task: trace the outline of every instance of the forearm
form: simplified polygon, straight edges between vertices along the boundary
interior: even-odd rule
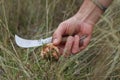
[[[113,0],[98,0],[101,4],[107,7],[110,5]]]
[[[105,12],[97,6],[92,0],[84,0],[84,1],[80,9],[77,13],[76,15],[78,19],[81,19],[81,21],[85,21],[86,22],[94,25],[100,18],[100,16]],[[101,3],[103,6],[108,7],[109,6],[112,1],[113,0],[98,0],[100,4]]]

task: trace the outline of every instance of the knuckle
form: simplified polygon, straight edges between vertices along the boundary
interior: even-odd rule
[[[63,22],[58,25],[60,26],[65,26],[66,24],[67,23]]]
[[[77,35],[74,36],[76,37],[74,38],[79,39],[79,36]]]
[[[72,42],[74,41],[74,38],[71,36],[69,36],[67,40],[67,41]]]
[[[75,38],[73,36],[69,36],[69,39],[73,40]]]
[[[64,27],[67,26],[65,27],[69,26],[69,23],[66,21],[63,22],[59,24],[60,27]]]

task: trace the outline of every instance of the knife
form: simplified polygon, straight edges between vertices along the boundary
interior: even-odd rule
[[[52,41],[52,37],[44,38],[46,39],[33,40],[24,39],[20,37],[17,35],[15,35],[15,41],[18,46],[24,48],[28,48],[41,46],[45,44],[51,43]],[[82,44],[83,46],[83,40],[88,36],[85,35],[81,37],[80,40],[80,46]],[[62,42],[65,42],[67,38],[68,37],[64,37],[62,40]]]

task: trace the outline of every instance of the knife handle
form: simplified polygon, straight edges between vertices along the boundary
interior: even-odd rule
[[[83,40],[88,36],[86,35],[85,35],[81,37],[79,41],[79,46],[82,46],[83,44]],[[66,36],[62,38],[62,43],[61,41],[62,44],[66,43],[68,36]]]

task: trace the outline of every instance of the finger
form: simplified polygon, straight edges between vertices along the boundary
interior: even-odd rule
[[[80,50],[80,51],[86,48],[90,41],[91,37],[91,35],[88,36],[88,37],[83,40],[83,45],[81,45]]]
[[[64,50],[64,47],[66,47],[62,44],[61,44],[57,46],[60,52],[59,55],[62,55]]]
[[[74,41],[74,38],[71,36],[69,36],[65,45],[64,51],[63,55],[64,53],[66,57],[67,56],[71,53],[71,49]]]
[[[57,30],[53,33],[53,40],[52,41],[54,45],[56,45],[60,44],[60,43],[62,39],[62,37],[66,29],[67,28],[63,25],[62,24],[62,23],[58,26]]]
[[[73,46],[72,49],[72,53],[75,54],[78,52],[79,52],[80,49],[79,44],[79,39],[80,39],[78,35],[75,35],[74,40]]]

